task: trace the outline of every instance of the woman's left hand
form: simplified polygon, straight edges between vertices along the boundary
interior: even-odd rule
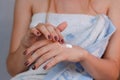
[[[27,61],[30,63],[35,61],[35,63],[33,67],[33,69],[36,69],[41,65],[47,61],[49,62],[44,66],[44,69],[49,69],[58,63],[64,61],[75,62],[79,62],[83,60],[84,60],[85,53],[88,51],[86,51],[80,47],[77,46],[67,47],[66,44],[60,44],[59,42],[55,42],[53,43],[49,43],[48,45],[44,46],[39,46],[40,48],[38,49],[38,45],[37,44],[28,48],[30,52],[34,51],[35,49],[35,46],[37,46],[36,48],[37,50],[33,53],[35,54],[33,54],[29,57]],[[34,48],[31,48],[33,47],[34,47]],[[33,49],[34,49],[34,50],[31,50]]]

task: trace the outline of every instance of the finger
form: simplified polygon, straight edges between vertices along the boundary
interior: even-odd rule
[[[34,62],[43,55],[44,55],[50,51],[55,48],[52,48],[52,46],[54,46],[50,44],[46,46],[39,49],[35,52],[28,58],[26,62],[30,64],[29,65],[33,63]],[[46,56],[44,56],[44,57],[45,57]]]
[[[33,69],[36,69],[40,67],[38,66],[40,66],[45,63],[45,62],[50,61],[51,58],[55,56],[59,53],[58,50],[52,50],[48,52],[39,58],[36,62],[33,67]]]
[[[50,34],[45,25],[44,24],[40,24],[36,27],[46,38],[47,39],[49,40],[50,36]]]
[[[43,47],[39,49],[35,52],[27,59],[26,63],[28,63],[27,67],[28,66],[31,65],[33,63],[41,56],[46,53],[50,51],[51,47],[49,46],[45,47]]]
[[[58,29],[57,28],[55,29],[58,35],[59,35],[59,39],[58,42],[63,43],[64,43],[64,40],[62,35]]]
[[[29,29],[24,37],[22,41],[25,47],[27,48],[33,44],[34,42],[38,41],[38,38],[40,37],[36,36],[35,32],[37,32],[33,29]]]
[[[24,54],[25,55],[27,55],[33,52],[39,48],[40,48],[48,44],[49,43],[51,42],[47,40],[41,40],[43,41],[38,41],[32,45],[32,46],[27,49],[26,50]]]
[[[46,27],[50,33],[51,37],[52,37],[53,41],[58,41],[59,37],[59,36],[56,31],[54,26],[50,24],[46,24]]]
[[[31,27],[30,32],[37,36],[40,36],[41,34],[36,28],[32,28]]]
[[[30,56],[24,64],[26,66],[30,66],[34,61],[35,63],[36,58],[37,60],[38,54],[36,52],[31,56]]]
[[[61,33],[63,30],[64,32],[64,30],[67,26],[67,22],[64,22],[60,24],[57,26],[58,31],[59,29]]]
[[[33,54],[30,58],[27,58],[29,59],[25,62],[29,63],[29,65],[36,61],[38,58],[45,54],[53,49],[54,49],[58,46],[61,46],[58,44],[57,46],[57,43],[52,43],[48,44],[48,45],[43,47],[39,49],[34,53]],[[60,48],[61,49],[57,51],[59,51],[62,49]],[[56,46],[56,47],[55,48],[55,46]]]
[[[44,66],[44,69],[47,70],[51,68],[57,64],[65,60],[66,59],[62,56],[64,55],[59,54],[61,55],[58,55],[53,58],[52,59],[48,64]]]

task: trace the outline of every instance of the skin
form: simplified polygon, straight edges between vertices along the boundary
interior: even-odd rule
[[[24,56],[23,53],[26,53],[26,49],[32,45],[34,43],[40,40],[48,39],[48,37],[46,36],[48,33],[47,31],[47,34],[43,34],[49,29],[45,29],[45,28],[48,28],[44,26],[46,25],[48,26],[50,25],[50,29],[52,26],[52,30],[50,31],[53,31],[53,27],[54,28],[52,24],[41,24],[38,25],[34,28],[30,29],[29,26],[32,15],[31,11],[32,7],[30,6],[34,5],[30,3],[34,3],[31,1],[33,0],[27,1],[16,0],[15,8],[14,23],[13,31],[11,41],[10,52],[8,56],[7,62],[8,72],[13,76],[14,76],[19,73],[27,70],[29,68],[25,66],[25,63],[28,57]],[[67,25],[66,22],[64,22],[59,25],[58,26],[54,31],[54,36],[56,31],[57,36],[58,35],[59,35],[59,39],[62,40],[62,34],[61,36],[60,31],[64,30],[65,29]],[[44,27],[44,29],[44,30],[41,31],[40,27]],[[42,34],[44,35],[41,35],[41,33],[42,31],[43,32]],[[52,39],[54,41],[55,41],[53,37]],[[39,32],[39,34],[36,33]],[[22,9],[24,8],[25,10]],[[19,34],[19,38],[18,36]],[[15,64],[17,65],[14,65]],[[14,68],[15,67],[17,68]]]
[[[9,73],[13,76],[17,74],[26,70],[28,66],[34,62],[35,62],[33,69],[36,69],[42,64],[48,60],[51,59],[51,61],[43,68],[45,69],[49,69],[58,63],[62,61],[79,62],[80,62],[86,71],[96,80],[117,80],[119,75],[120,59],[120,48],[119,50],[120,40],[119,36],[120,32],[120,25],[119,21],[120,17],[120,8],[119,3],[120,5],[120,0],[115,0],[117,1],[111,0],[83,0],[70,0],[72,1],[66,0],[55,0],[55,2],[57,9],[57,13],[72,14],[86,14],[93,15],[102,14],[106,14],[111,20],[115,26],[117,30],[116,31],[110,40],[107,48],[102,59],[100,59],[90,54],[85,50],[80,47],[73,45],[73,48],[67,48],[66,49],[65,44],[61,44],[58,40],[55,41],[53,37],[52,36],[52,40],[49,40],[46,33],[42,32],[41,29],[37,29],[41,27],[39,24],[34,30],[29,29],[30,20],[33,14],[46,12],[47,8],[47,5],[48,1],[46,0],[16,0],[15,16],[14,25],[12,36],[10,51],[7,62],[7,65]],[[27,33],[25,32],[36,34],[37,30],[41,34],[38,36],[37,34],[34,38],[33,36],[33,42],[32,40],[31,45],[24,44],[26,40],[25,41],[24,35],[26,38]],[[59,24],[63,26],[58,26],[59,34],[56,32],[57,35],[61,35],[59,31],[63,31],[66,27],[66,23],[63,23]],[[50,9],[50,12],[55,13],[55,9],[53,5],[52,5]],[[45,25],[44,27],[45,27],[47,31],[48,29]],[[26,67],[23,63],[27,63]],[[51,24],[50,23],[51,27],[55,27]],[[75,4],[74,7],[70,5]],[[57,36],[61,39],[63,37]],[[35,37],[39,37],[40,38],[35,39]],[[39,57],[38,61],[35,60]],[[65,54],[69,52],[69,55]],[[34,54],[31,53],[34,51]],[[22,54],[25,53],[24,55]]]

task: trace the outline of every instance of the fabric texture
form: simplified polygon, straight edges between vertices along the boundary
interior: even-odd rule
[[[65,21],[69,24],[68,25],[66,29],[62,32],[62,34],[64,37],[65,43],[71,44],[73,45],[77,45],[85,49],[91,54],[99,58],[103,57],[101,56],[103,55],[108,43],[111,36],[115,31],[115,27],[112,23],[111,21],[106,15],[102,14],[95,16],[80,14],[59,14],[49,13],[48,20],[48,22],[56,26]],[[51,70],[47,71],[46,71],[42,68],[45,64],[41,65],[39,69],[35,70],[30,69],[30,70],[19,74],[11,79],[12,80],[93,80],[93,79],[84,69],[79,63],[61,62],[52,68]],[[30,25],[31,27],[35,27],[37,24],[41,23],[45,23],[45,19],[46,15],[45,13],[37,13],[39,14],[35,14],[32,18],[32,21]]]

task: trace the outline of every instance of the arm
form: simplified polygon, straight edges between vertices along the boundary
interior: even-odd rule
[[[57,28],[51,24],[39,24],[34,28],[29,29],[29,25],[31,21],[32,12],[31,11],[32,3],[34,2],[23,0],[16,0],[14,21],[14,25],[13,30],[11,43],[10,50],[7,60],[7,64],[8,72],[13,76],[17,74],[26,70],[27,70],[28,66],[27,68],[25,65],[29,64],[25,62],[28,57],[25,56],[26,52],[27,52],[26,48],[30,47],[31,45],[37,41],[41,40],[45,40],[45,36],[49,41],[48,35],[50,35],[52,38],[50,40],[52,39],[54,41],[58,41],[62,43],[63,38],[60,32],[61,31],[62,31],[67,27],[67,23],[65,22],[64,22],[60,24],[59,24]],[[45,4],[43,8],[42,6],[42,9],[45,9]],[[55,40],[55,35],[58,38],[56,39]],[[33,33],[34,35],[30,34]],[[39,34],[37,33],[38,31],[39,33]],[[24,55],[22,54],[25,53]]]
[[[10,49],[7,61],[7,64],[8,72],[13,76],[18,73],[23,71],[26,70],[26,67],[24,67],[24,62],[25,58],[22,54],[25,49],[25,48],[22,44],[21,46],[21,41],[23,37],[26,33],[28,29],[30,23],[31,17],[31,5],[30,0],[16,0],[15,6],[14,19],[14,23],[13,30],[12,34],[11,43]]]
[[[87,55],[83,62],[81,62],[81,63],[88,72],[89,74],[90,72],[91,76],[97,80],[117,80],[117,79],[119,75],[120,56],[120,40],[119,36],[120,32],[120,21],[119,23],[120,15],[120,7],[119,5],[120,1],[118,0],[115,1],[113,0],[112,5],[109,10],[108,16],[110,17],[114,25],[116,26],[117,30],[112,37],[110,41],[107,49],[103,58],[104,59],[99,59],[89,54],[87,54]]]

